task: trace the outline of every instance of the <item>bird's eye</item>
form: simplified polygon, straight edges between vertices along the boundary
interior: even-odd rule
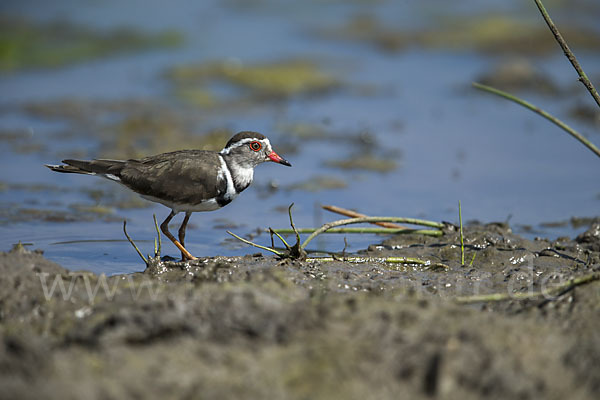
[[[249,144],[251,150],[255,151],[259,151],[260,150],[262,146],[260,142],[256,141],[254,141]]]

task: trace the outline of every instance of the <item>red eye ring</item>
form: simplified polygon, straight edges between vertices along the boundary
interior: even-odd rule
[[[261,150],[262,146],[260,142],[258,141],[253,141],[249,143],[249,145],[250,149],[256,152],[260,150]]]

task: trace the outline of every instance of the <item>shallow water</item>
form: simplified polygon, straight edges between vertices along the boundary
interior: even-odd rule
[[[187,238],[190,252],[200,255],[240,255],[255,250],[229,242],[226,228],[243,235],[264,227],[288,227],[285,209],[293,201],[296,226],[307,227],[337,218],[318,208],[318,204],[333,204],[373,215],[407,216],[457,222],[457,202],[461,199],[464,220],[506,221],[527,236],[575,235],[585,227],[541,225],[546,222],[565,221],[572,216],[597,217],[600,201],[598,158],[559,129],[520,107],[471,89],[470,83],[514,56],[505,53],[411,45],[400,51],[386,51],[367,41],[335,39],[321,32],[341,27],[357,15],[374,15],[382,24],[401,30],[434,31],[442,18],[501,11],[535,20],[538,16],[533,4],[526,8],[518,2],[471,2],[462,9],[436,4],[437,12],[417,3],[375,2],[252,2],[197,2],[181,0],[168,3],[132,1],[84,2],[56,1],[40,7],[28,2],[10,2],[0,6],[3,15],[27,17],[35,21],[67,20],[92,28],[109,30],[122,25],[149,32],[176,30],[185,38],[181,47],[113,55],[57,68],[32,68],[1,73],[0,78],[0,130],[17,136],[3,135],[0,202],[3,208],[0,241],[4,250],[20,240],[44,251],[47,257],[67,267],[113,273],[140,270],[144,267],[122,235],[122,219],[127,219],[129,232],[146,253],[152,251],[154,235],[153,212],[161,220],[169,211],[157,204],[146,208],[113,208],[109,213],[77,212],[73,206],[111,206],[107,198],[129,198],[120,186],[88,177],[53,174],[42,166],[67,157],[109,157],[123,151],[107,131],[115,126],[111,110],[83,118],[58,118],[24,111],[28,104],[68,99],[96,110],[131,98],[165,105],[165,110],[179,110],[197,136],[214,129],[262,131],[294,166],[262,165],[256,169],[254,184],[231,205],[211,214],[194,214]],[[231,102],[211,109],[187,104],[175,95],[176,89],[165,76],[171,67],[225,60],[235,65],[252,65],[299,59],[310,60],[324,73],[342,82],[339,87],[327,91],[260,100],[250,96],[241,103]],[[562,90],[550,97],[531,90],[519,94],[554,113],[589,136],[594,143],[600,143],[599,126],[572,119],[567,112],[573,105],[594,103],[576,81],[576,76],[559,49],[543,57],[525,57]],[[390,172],[332,168],[327,161],[352,158],[367,152],[396,164]],[[344,181],[346,188],[307,191],[289,189],[319,175]],[[600,75],[600,51],[574,49],[592,80]],[[244,91],[218,81],[210,87],[226,99],[237,99]],[[371,235],[347,236],[350,252],[382,239]],[[301,124],[331,136],[314,140],[291,135]],[[314,245],[339,252],[344,246],[343,236],[328,236]],[[589,1],[591,12],[569,14],[564,23],[587,23],[597,8]],[[165,243],[164,253],[177,256],[176,248]],[[184,149],[194,136],[182,136],[180,147]],[[267,245],[269,236],[263,234],[255,240]],[[559,24],[564,8],[559,8],[555,17]],[[45,210],[38,217],[26,210]],[[129,116],[130,110],[123,106],[122,113]],[[99,199],[89,194],[100,190]]]

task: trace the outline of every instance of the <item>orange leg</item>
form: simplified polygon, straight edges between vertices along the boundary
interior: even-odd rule
[[[182,256],[182,260],[193,260],[198,259],[192,255],[185,248],[180,242],[175,239],[168,229],[168,225],[171,220],[176,214],[173,210],[167,217],[162,223],[160,227],[163,233],[181,252]],[[189,219],[188,213],[186,213],[186,217],[184,218],[184,222],[179,230],[179,236],[182,243],[185,236],[185,228]]]

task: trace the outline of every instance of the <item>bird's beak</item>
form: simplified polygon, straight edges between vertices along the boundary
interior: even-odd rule
[[[286,160],[273,151],[266,156],[272,161],[286,166],[290,166],[291,168],[291,164]]]

